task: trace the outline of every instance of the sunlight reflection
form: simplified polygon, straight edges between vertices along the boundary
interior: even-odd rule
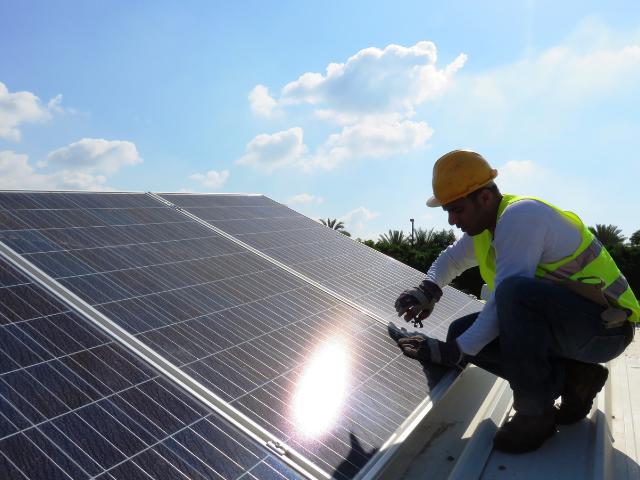
[[[346,395],[349,366],[348,344],[343,339],[333,339],[320,345],[308,361],[305,370],[300,378],[293,401],[293,410],[296,427],[301,434],[308,437],[319,435],[329,428],[339,413]]]

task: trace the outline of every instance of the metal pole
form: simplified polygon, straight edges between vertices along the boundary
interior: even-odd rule
[[[412,218],[410,219],[411,225],[411,244],[413,247],[414,243],[414,219]]]

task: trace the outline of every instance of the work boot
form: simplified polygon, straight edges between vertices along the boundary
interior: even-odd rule
[[[603,387],[608,376],[608,370],[604,367],[598,364],[585,363],[571,360],[567,360],[565,366],[565,383],[561,398],[562,398],[560,407],[556,409],[556,420],[558,424],[566,425],[574,423],[585,418],[590,411],[594,400],[597,394]]]
[[[510,453],[526,453],[537,449],[550,437],[556,432],[556,422],[553,410],[549,410],[542,415],[525,415],[517,413],[507,422],[500,427],[494,437],[493,442],[494,448],[500,451]]]

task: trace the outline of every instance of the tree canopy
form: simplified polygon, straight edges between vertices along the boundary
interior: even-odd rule
[[[608,225],[596,224],[595,227],[589,227],[589,229],[598,239],[605,247],[609,248],[614,246],[624,244],[625,238],[622,234],[622,230],[618,227],[614,225]]]
[[[398,245],[398,246],[407,244],[407,238],[402,230],[390,230],[385,234],[381,234],[379,237],[379,242],[388,244],[393,245]]]
[[[345,226],[343,222],[336,219],[326,218],[328,219],[320,219],[320,222],[324,225],[345,235],[349,237],[352,235],[349,232],[345,230]]]

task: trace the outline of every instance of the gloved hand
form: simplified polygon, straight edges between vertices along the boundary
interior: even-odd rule
[[[399,317],[403,315],[406,321],[413,321],[416,326],[423,326],[421,320],[428,317],[431,313],[436,303],[442,297],[442,291],[438,285],[428,280],[424,280],[419,286],[402,292],[396,300],[394,306]]]
[[[463,367],[464,354],[459,348],[455,340],[450,342],[443,342],[439,340],[423,336],[413,336],[399,339],[397,343],[405,355],[418,360],[437,364],[449,367],[456,367],[462,369]]]

